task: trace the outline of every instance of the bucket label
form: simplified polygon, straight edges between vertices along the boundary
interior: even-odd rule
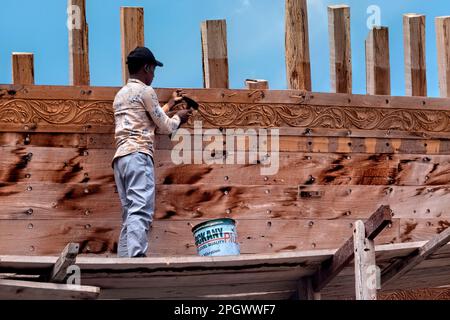
[[[239,255],[239,246],[235,229],[234,225],[223,225],[219,227],[217,226],[202,229],[196,232],[195,237],[195,244],[196,244],[198,253],[202,256],[212,256],[235,255]]]

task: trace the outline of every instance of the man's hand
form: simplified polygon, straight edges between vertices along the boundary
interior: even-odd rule
[[[172,93],[172,97],[171,98],[168,102],[167,104],[169,111],[176,105],[182,101],[184,96],[185,96],[185,92],[182,90],[176,90],[176,91]]]
[[[190,116],[192,115],[192,110],[181,110],[176,113],[180,118],[180,126],[188,121]]]

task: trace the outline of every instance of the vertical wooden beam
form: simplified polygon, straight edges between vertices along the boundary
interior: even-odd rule
[[[24,53],[14,52],[12,55],[12,72],[13,84],[32,85],[34,84],[34,57],[33,53]]]
[[[285,5],[285,40],[286,62],[288,88],[291,89],[311,91],[311,72],[309,46],[308,21],[307,4],[306,0],[286,0]]]
[[[389,37],[389,32],[387,27],[379,27],[371,30],[365,44],[366,48],[366,86],[367,94],[374,95],[391,95],[390,70]]]
[[[90,85],[90,79],[89,55],[88,34],[88,25],[86,19],[86,7],[85,0],[68,0],[68,12],[71,16],[72,20],[69,24],[69,70],[70,78],[69,80],[71,85]]]
[[[269,84],[267,80],[257,79],[248,79],[245,81],[246,87],[247,89],[252,90],[256,90],[260,89],[261,90],[265,90],[269,89]]]
[[[366,232],[364,222],[358,219],[355,224],[353,239],[354,247],[355,280],[356,300],[377,300],[377,293],[376,274],[374,278],[373,273],[376,269],[374,240],[371,240],[366,237]]]
[[[313,281],[312,277],[307,277],[305,278],[301,278],[298,283],[298,287],[296,299],[299,300],[321,300],[321,295],[319,292],[315,292],[313,288]]]
[[[121,7],[120,11],[121,25],[121,37],[122,59],[122,69],[123,81],[125,84],[128,80],[129,76],[128,68],[126,62],[127,57],[129,53],[139,46],[144,46],[144,9],[141,7]]]
[[[352,93],[352,73],[351,50],[350,23],[350,7],[346,5],[334,5],[328,7],[329,31],[330,55],[330,63],[331,91],[338,93]]]
[[[403,19],[404,45],[405,63],[405,73],[406,95],[409,96],[427,96],[426,67],[425,40],[425,16],[416,14],[404,14]]]
[[[202,22],[201,27],[202,52],[203,56],[203,65],[204,87],[207,88],[229,88],[229,77],[228,62],[227,43],[226,20],[209,20]]]
[[[439,80],[440,96],[446,98],[450,97],[450,16],[445,16],[441,17],[437,17],[435,20],[437,41],[438,64]]]
[[[69,243],[64,249],[59,258],[55,264],[52,271],[50,279],[51,282],[57,282],[62,283],[68,277],[67,270],[68,268],[75,263],[77,256],[79,252],[79,243]]]

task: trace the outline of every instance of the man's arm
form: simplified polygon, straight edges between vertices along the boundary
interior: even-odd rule
[[[165,111],[160,105],[156,93],[153,88],[147,87],[143,95],[143,101],[146,109],[150,115],[156,126],[160,129],[161,133],[172,133],[177,130],[180,125],[181,121],[180,116],[176,115],[171,118],[167,116]],[[167,109],[169,109],[171,105],[166,105]]]

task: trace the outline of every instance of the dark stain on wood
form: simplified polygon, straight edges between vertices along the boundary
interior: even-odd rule
[[[418,223],[416,222],[407,222],[405,226],[405,231],[402,233],[400,237],[402,242],[410,241],[412,239],[410,235],[415,229],[417,227]]]
[[[32,157],[30,153],[24,154],[26,153],[25,148],[21,147],[20,147],[16,149],[11,152],[17,156],[19,158],[18,161],[8,173],[6,181],[11,182],[18,182],[19,179],[22,172],[28,165],[31,160]]]
[[[197,188],[193,188],[191,189],[186,192],[186,196],[190,196],[192,195],[200,189]]]
[[[171,174],[168,174],[170,175],[166,176],[163,182],[164,185],[169,185],[173,184],[173,178]]]
[[[282,251],[289,250],[293,250],[297,249],[297,246],[293,245],[289,245],[291,246],[287,246],[282,248],[278,250],[277,251],[277,252]]]
[[[88,238],[80,242],[80,253],[87,254],[103,254],[108,252],[109,250],[108,241],[106,240],[92,238]]]
[[[176,211],[170,210],[169,210],[165,212],[164,217],[163,215],[160,219],[162,220],[169,219],[174,216],[176,216]]]
[[[450,227],[450,222],[446,220],[440,220],[438,223],[439,227],[436,229],[437,233],[440,233],[444,231],[448,228]]]
[[[81,167],[80,163],[76,163],[75,165],[70,165],[71,167],[70,171],[66,171],[62,176],[60,180],[61,182],[62,183],[67,183],[71,181],[75,178],[76,178],[77,174],[83,170],[83,167]],[[73,160],[72,159],[67,163],[71,164]]]

